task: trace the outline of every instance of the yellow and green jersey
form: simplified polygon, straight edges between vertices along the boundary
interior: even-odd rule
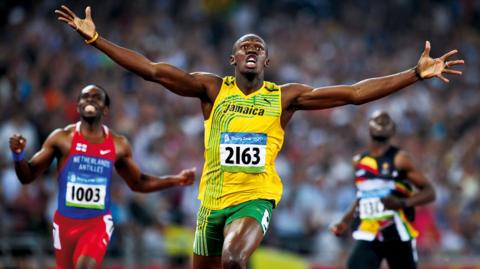
[[[282,112],[280,87],[270,82],[264,82],[262,88],[248,95],[244,94],[236,85],[234,77],[228,76],[223,79],[222,86],[215,101],[209,118],[204,122],[205,130],[204,142],[205,146],[205,162],[198,197],[202,202],[202,206],[212,210],[221,209],[247,201],[257,199],[274,200],[276,205],[279,201],[282,193],[282,183],[275,169],[274,161],[283,144],[284,132],[280,120]]]

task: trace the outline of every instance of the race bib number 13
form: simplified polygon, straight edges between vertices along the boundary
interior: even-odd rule
[[[220,153],[221,167],[223,171],[232,172],[257,173],[261,173],[265,171],[266,149],[267,135],[263,133],[232,132],[225,132],[221,134],[220,145]]]

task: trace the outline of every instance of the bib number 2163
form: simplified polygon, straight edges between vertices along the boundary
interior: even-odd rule
[[[221,134],[220,149],[220,157],[222,170],[230,172],[260,173],[264,171],[266,151],[266,142],[267,138],[266,134],[260,133],[250,133],[226,132]]]
[[[225,163],[233,165],[238,164],[243,164],[248,165],[250,164],[255,165],[259,164],[261,159],[260,156],[260,149],[257,147],[245,147],[235,146],[231,147],[226,145],[225,149],[228,153],[228,156],[226,158]]]

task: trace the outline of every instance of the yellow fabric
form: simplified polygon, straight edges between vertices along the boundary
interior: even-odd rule
[[[361,165],[363,165],[372,169],[376,171],[378,171],[377,159],[376,161],[376,159],[369,156],[366,156],[362,158],[359,163]]]
[[[415,229],[412,224],[408,221],[403,210],[400,210],[399,213],[400,218],[406,229],[409,235],[413,238],[417,238],[419,235],[419,231]]]
[[[379,225],[378,221],[372,220],[362,220],[358,229],[358,230],[363,231],[370,233],[375,234],[379,231],[380,227],[380,223]]]
[[[170,256],[180,256],[178,255],[191,256],[192,247],[194,240],[194,231],[191,229],[186,227],[175,225],[168,225],[163,231],[164,238],[165,252]]]
[[[282,269],[307,269],[311,268],[309,262],[299,255],[279,250],[267,248],[258,248],[253,254],[251,258],[251,265],[252,269],[265,269],[269,268]]]
[[[234,77],[225,77],[218,95],[216,99],[209,119],[204,122],[205,132],[205,162],[201,180],[198,198],[202,201],[202,205],[208,209],[215,210],[221,209],[247,201],[257,199],[265,199],[274,200],[277,205],[282,193],[282,184],[275,168],[274,161],[283,144],[284,136],[284,131],[281,126],[280,118],[282,112],[280,87],[270,82],[265,82],[262,88],[253,93],[246,95],[236,86]],[[221,164],[220,141],[222,136],[225,132],[262,134],[266,136],[265,164],[261,172],[227,172]]]

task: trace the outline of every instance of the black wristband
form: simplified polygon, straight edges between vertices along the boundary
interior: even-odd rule
[[[416,65],[414,69],[416,77],[420,80],[423,80],[423,78],[422,78],[418,69],[418,65],[417,67]]]

